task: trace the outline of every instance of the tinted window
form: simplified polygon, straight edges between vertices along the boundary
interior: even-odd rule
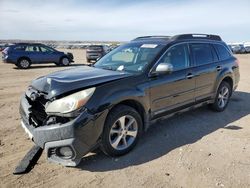
[[[227,49],[222,45],[218,44],[214,44],[214,45],[216,49],[220,60],[223,60],[228,58],[232,56],[231,55]]]
[[[210,63],[215,61],[216,59],[216,55],[211,45],[209,44],[204,44],[198,43],[196,44],[192,44],[190,45],[192,50],[194,60],[196,63],[196,65],[201,65]]]
[[[160,63],[168,63],[173,65],[174,70],[178,70],[186,68],[189,66],[189,59],[188,52],[188,48],[186,44],[182,44],[171,47],[168,51],[167,49],[167,51],[162,58],[161,57]]]
[[[101,51],[99,52],[103,51],[103,46],[89,46],[87,49],[87,51]]]

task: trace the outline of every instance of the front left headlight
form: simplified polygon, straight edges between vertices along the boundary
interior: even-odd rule
[[[50,103],[49,103],[45,110],[47,114],[48,113],[63,113],[63,114],[72,112],[80,108],[87,103],[87,102],[93,94],[95,90],[95,87],[93,87],[88,89],[80,91],[70,95],[54,101]]]

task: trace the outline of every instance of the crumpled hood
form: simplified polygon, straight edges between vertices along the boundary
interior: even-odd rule
[[[79,67],[68,69],[62,71],[58,71],[48,75],[40,77],[32,81],[31,86],[35,89],[41,92],[44,92],[48,94],[48,98],[56,97],[57,96],[68,92],[76,90],[94,86],[96,85],[131,76],[131,74],[124,72],[114,71],[97,68],[93,67],[83,66],[84,67]]]

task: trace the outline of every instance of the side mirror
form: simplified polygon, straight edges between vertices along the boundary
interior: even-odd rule
[[[154,72],[155,73],[159,75],[162,74],[170,74],[173,70],[173,65],[168,63],[162,63],[158,64]]]

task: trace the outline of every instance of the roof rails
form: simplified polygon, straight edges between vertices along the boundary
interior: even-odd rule
[[[170,36],[162,36],[158,35],[160,36],[144,36],[138,37],[132,40],[132,41],[139,40],[146,40],[149,39],[147,40],[154,39],[169,39],[172,37]]]
[[[164,40],[170,40],[168,39],[175,40],[179,40],[196,39],[206,39],[211,40],[222,41],[221,37],[217,35],[205,34],[180,34],[182,35],[177,35],[170,37],[172,36],[144,36],[138,37],[132,40],[132,41],[143,40],[157,39]]]
[[[207,39],[211,40],[222,41],[221,37],[217,35],[205,34],[183,34],[179,35],[176,35],[170,38],[173,40],[179,40],[194,39]]]
[[[21,45],[40,45],[43,43],[29,42],[17,42],[12,44]]]

